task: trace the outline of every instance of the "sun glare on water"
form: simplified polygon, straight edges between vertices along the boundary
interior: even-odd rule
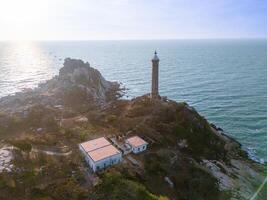
[[[12,94],[16,92],[20,91],[26,88],[32,88],[36,87],[39,83],[49,79],[55,74],[53,69],[53,65],[55,62],[54,57],[44,50],[42,48],[39,43],[35,42],[20,42],[6,42],[2,43],[2,54],[0,54],[0,67],[2,63],[2,73],[0,73],[0,88],[2,89],[0,92],[0,97],[8,94]]]

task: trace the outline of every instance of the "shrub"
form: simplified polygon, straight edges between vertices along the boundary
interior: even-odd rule
[[[67,200],[71,200],[69,199],[75,200],[79,200],[86,199],[87,195],[87,191],[78,184],[78,182],[71,178],[58,185],[50,185],[47,189],[47,194],[50,194],[54,199]]]
[[[15,140],[11,142],[12,145],[16,147],[25,152],[30,152],[32,148],[32,146],[30,142],[26,140]]]
[[[45,127],[47,131],[51,132],[55,132],[59,130],[59,128],[58,124],[55,120],[54,117],[50,116],[46,116],[48,117],[44,117],[44,119],[42,121],[43,126]]]
[[[106,118],[107,123],[111,123],[111,124],[115,122],[117,120],[117,116],[115,115],[108,115]]]
[[[149,192],[145,187],[145,186],[138,182],[124,178],[121,174],[117,173],[106,173],[103,178],[103,182],[95,188],[92,197],[93,200],[109,199],[110,200],[134,200],[138,199],[149,200],[167,200],[167,198],[165,197],[159,197]]]

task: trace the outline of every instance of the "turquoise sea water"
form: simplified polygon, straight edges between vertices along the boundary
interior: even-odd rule
[[[65,57],[79,58],[89,62],[94,67],[100,70],[104,77],[109,80],[117,80],[123,83],[129,90],[128,95],[131,97],[148,93],[150,89],[151,69],[151,59],[156,48],[160,59],[160,94],[179,101],[186,101],[193,106],[210,121],[221,127],[229,134],[241,142],[254,158],[262,161],[267,160],[267,40],[169,40],[161,41],[91,41],[18,43],[0,42],[0,97],[19,91],[24,88],[35,87],[38,83],[48,79],[57,74]]]

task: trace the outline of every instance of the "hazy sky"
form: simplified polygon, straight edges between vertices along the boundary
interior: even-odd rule
[[[185,38],[228,38],[267,37],[267,0],[0,0],[0,40],[11,40],[15,39],[30,40],[62,40],[111,39],[162,39]]]

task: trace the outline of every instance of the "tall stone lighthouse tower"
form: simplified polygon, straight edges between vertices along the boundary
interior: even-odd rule
[[[158,85],[159,79],[158,75],[159,77],[159,59],[157,55],[157,53],[155,50],[154,56],[152,60],[152,75],[151,92],[151,98],[154,99],[159,98]]]

